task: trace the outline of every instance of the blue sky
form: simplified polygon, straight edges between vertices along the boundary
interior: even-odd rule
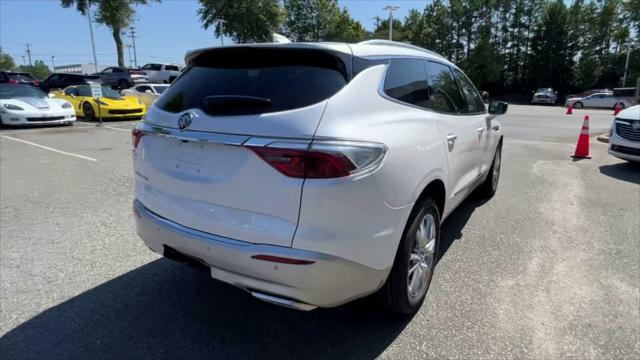
[[[87,18],[82,16],[74,9],[63,9],[58,0],[0,0],[0,47],[12,56],[17,64],[22,64],[25,53],[25,44],[29,43],[32,49],[32,61],[42,60],[51,67],[51,56],[55,56],[55,65],[92,62],[91,48]],[[173,62],[182,63],[185,52],[191,49],[220,44],[220,39],[213,36],[213,30],[206,31],[202,28],[196,12],[200,4],[195,0],[162,0],[163,3],[137,7],[136,27],[139,37],[136,41],[138,64],[142,65],[148,62]],[[354,18],[362,23],[367,29],[372,30],[375,16],[386,17],[387,13],[381,9],[386,5],[396,5],[401,7],[393,16],[404,18],[411,8],[422,10],[431,1],[418,1],[402,0],[398,1],[376,0],[340,0],[340,7],[347,7]],[[117,63],[115,44],[108,28],[94,24],[94,33],[98,63],[110,65]],[[129,60],[125,48],[125,59],[128,65]],[[131,43],[127,37],[124,43]]]

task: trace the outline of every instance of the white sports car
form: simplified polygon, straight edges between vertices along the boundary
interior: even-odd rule
[[[49,98],[47,94],[35,87],[29,85],[13,84],[0,84],[0,122],[4,125],[30,125],[53,124],[71,124],[77,120],[73,106],[68,102],[61,99]]]
[[[121,91],[125,95],[129,95],[136,96],[144,102],[146,108],[149,109],[151,106],[169,86],[169,84],[140,84],[128,89]]]

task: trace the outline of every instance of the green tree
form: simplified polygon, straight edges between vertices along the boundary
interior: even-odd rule
[[[324,40],[330,41],[354,43],[365,40],[367,37],[367,32],[364,28],[361,23],[351,18],[347,9],[343,7],[342,11],[338,9],[332,18]]]
[[[61,0],[61,3],[64,8],[68,8],[74,6],[82,15],[86,15],[92,5],[97,4],[97,10],[95,13],[95,21],[110,28],[113,37],[116,44],[118,63],[119,66],[125,66],[123,42],[121,36],[121,32],[129,26],[132,22],[136,13],[134,5],[145,5],[154,2],[160,2],[160,0],[67,0]]]
[[[12,57],[8,54],[2,52],[2,48],[0,46],[0,71],[13,70],[11,69],[15,68],[15,63]]]
[[[52,73],[48,66],[41,60],[36,60],[33,65],[19,66],[17,70],[22,72],[26,72],[38,79],[44,79]]]
[[[198,13],[204,28],[207,29],[212,26],[216,26],[216,34],[220,35],[220,29],[217,25],[217,20],[221,19],[226,21],[223,27],[224,35],[230,36],[236,43],[259,42],[266,42],[271,41],[272,35],[280,26],[283,18],[282,11],[278,0],[200,0],[200,6]]]
[[[283,0],[283,7],[285,15],[285,19],[281,31],[293,41],[324,41],[357,42],[365,39],[367,35],[366,31],[360,23],[351,18],[346,8],[340,9],[336,0]]]
[[[573,59],[572,53],[567,47],[567,42],[569,33],[567,23],[568,13],[567,9],[562,0],[558,0],[548,4],[545,8],[542,20],[536,27],[531,47],[531,59],[528,65],[529,83],[530,88],[545,86],[553,87],[561,94],[565,94],[572,86],[573,73],[572,75]]]
[[[285,15],[285,20],[283,26],[284,33],[293,41],[322,41],[326,36],[333,18],[340,12],[336,0],[284,0],[283,4]]]

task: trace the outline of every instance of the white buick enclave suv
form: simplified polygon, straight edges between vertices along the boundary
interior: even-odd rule
[[[169,258],[206,265],[213,278],[235,285],[268,302],[303,310],[336,306],[377,291],[391,312],[406,314],[417,312],[424,299],[436,265],[441,223],[473,190],[490,198],[496,191],[500,171],[502,131],[495,117],[506,112],[507,103],[490,102],[488,114],[476,88],[458,67],[433,52],[407,45],[383,41],[370,41],[357,44],[311,43],[239,45],[196,50],[186,55],[187,68],[133,130],[134,163],[136,183],[134,211],[138,234],[152,250]]]

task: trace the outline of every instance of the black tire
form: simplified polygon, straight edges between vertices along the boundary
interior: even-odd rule
[[[386,282],[378,294],[385,308],[392,313],[402,315],[411,315],[416,313],[420,308],[425,298],[432,279],[437,258],[440,239],[440,214],[436,202],[431,198],[424,198],[416,207],[408,223],[397,251],[393,267]],[[419,245],[418,234],[421,224],[429,215],[433,219],[434,243],[431,247],[433,248],[431,263],[427,270],[420,266],[420,272],[427,271],[423,278],[424,282],[415,296],[410,294],[410,283],[412,279],[409,266],[412,260],[411,256]],[[416,269],[421,264],[415,264]]]
[[[578,109],[584,108],[583,107],[583,103],[578,101],[573,104],[573,108]]]
[[[82,109],[84,114],[84,119],[87,121],[95,121],[96,116],[95,115],[95,111],[92,105],[88,102],[84,102],[82,105]]]
[[[118,83],[118,87],[121,89],[126,89],[130,87],[130,85],[128,81],[124,79],[120,79]]]
[[[494,196],[497,190],[501,168],[501,153],[502,143],[500,142],[495,152],[492,164],[486,179],[476,190],[476,195],[481,198],[490,198]]]

